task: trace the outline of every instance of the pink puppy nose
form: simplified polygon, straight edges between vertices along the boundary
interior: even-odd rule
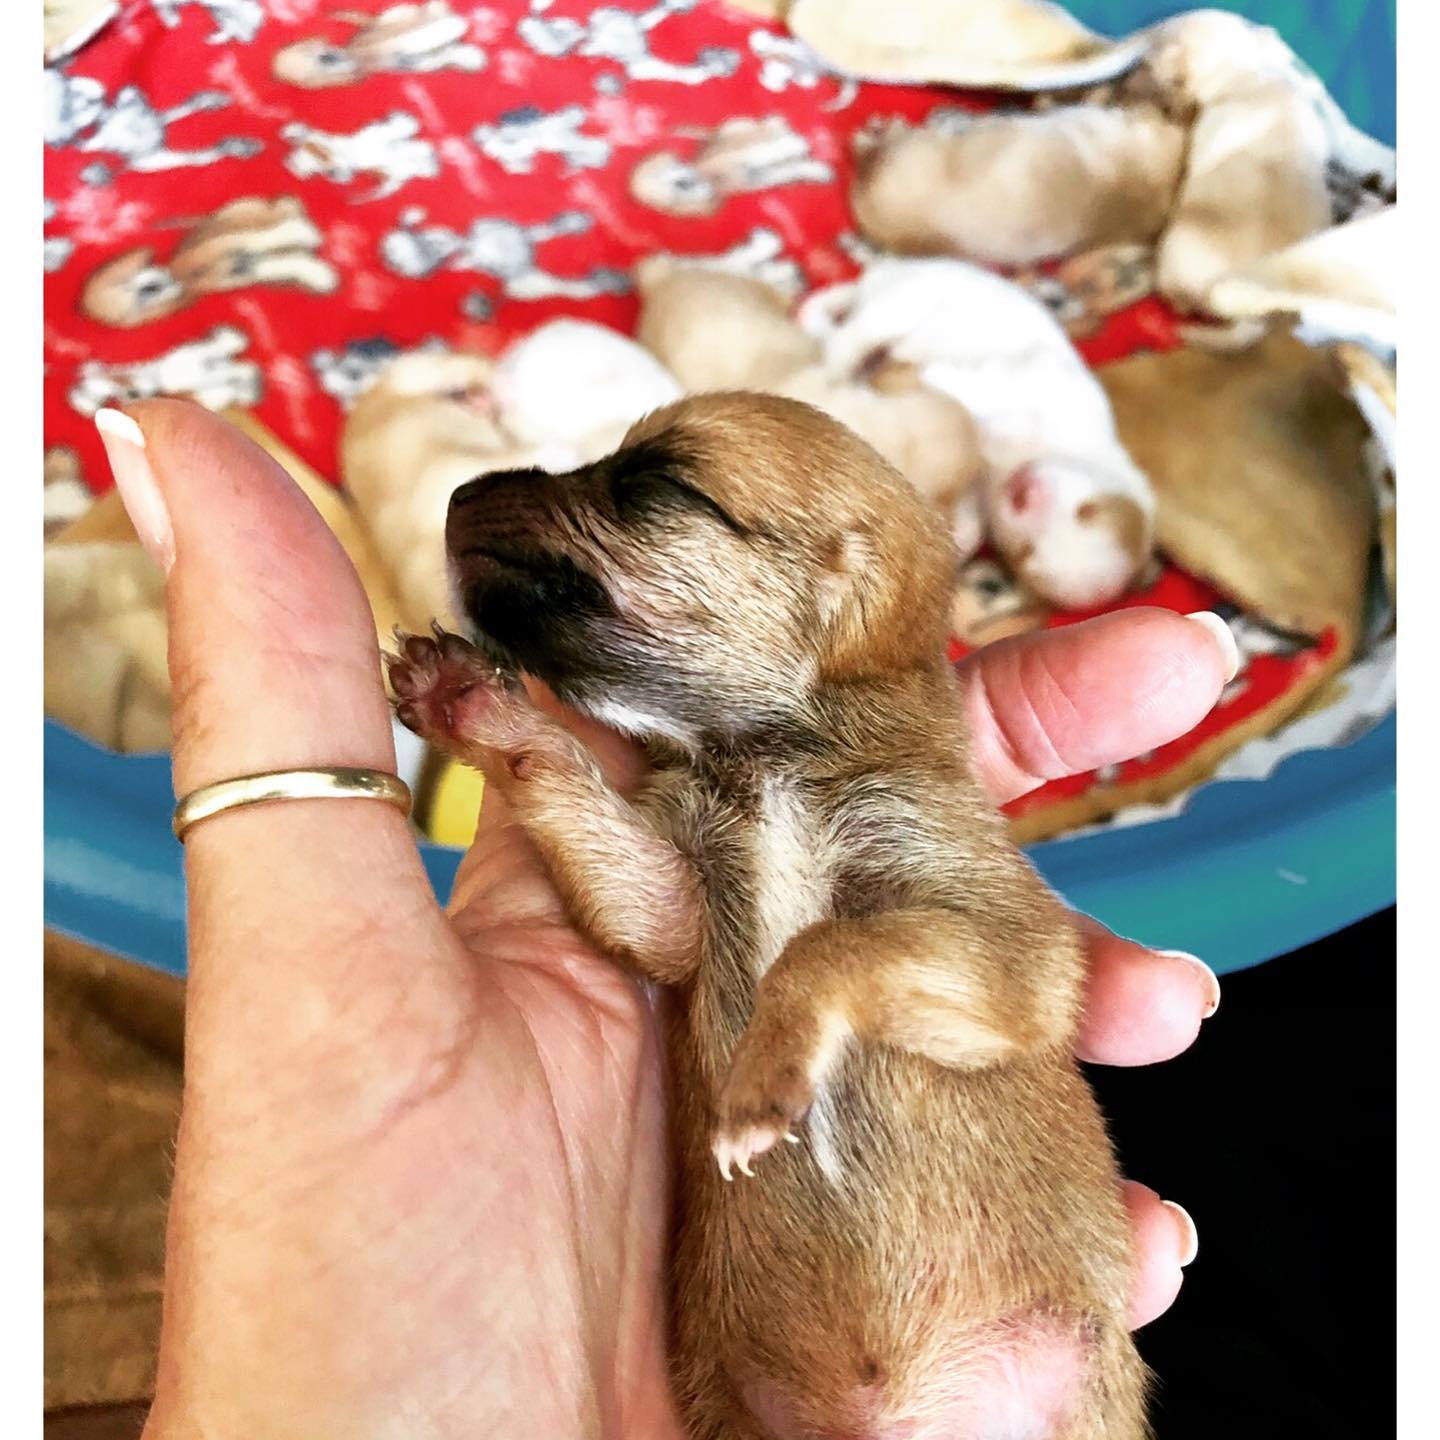
[[[1042,508],[1046,496],[1045,485],[1036,467],[1030,463],[1015,469],[1005,483],[1003,492],[1006,505],[1017,514],[1035,513]]]

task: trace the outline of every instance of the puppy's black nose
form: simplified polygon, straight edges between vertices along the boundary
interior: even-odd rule
[[[521,484],[532,486],[549,477],[547,472],[535,467],[487,472],[463,484],[452,493],[449,506],[451,512],[461,509],[510,484]]]

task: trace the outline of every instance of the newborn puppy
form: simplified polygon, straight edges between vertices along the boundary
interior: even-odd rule
[[[1145,1375],[1126,1325],[1132,1258],[1116,1173],[1101,1119],[1072,1058],[1084,964],[1064,909],[1012,844],[971,770],[957,680],[944,655],[956,557],[940,523],[906,482],[855,435],[807,406],[775,397],[718,393],[685,400],[641,421],[613,456],[565,474],[485,474],[454,494],[446,534],[453,579],[476,648],[454,635],[406,638],[390,669],[402,721],[486,773],[548,865],[576,925],[623,966],[676,992],[670,1039],[680,1171],[671,1342],[675,1391],[695,1440],[813,1440],[817,1437],[1045,1437],[1049,1440],[1141,1440]],[[655,771],[635,796],[612,791],[587,751],[512,683],[517,671],[539,677],[568,704],[647,743]]]
[[[779,292],[759,280],[706,267],[676,263],[666,255],[653,255],[637,264],[634,275],[643,300],[636,336],[689,391],[765,388],[819,359],[819,344],[790,320],[788,303]]]
[[[496,365],[490,386],[503,425],[516,440],[529,445],[560,445],[574,448],[582,460],[592,460],[614,448],[631,424],[649,411],[679,398],[682,387],[648,350],[611,328],[595,323],[570,319],[559,319],[546,323],[509,347]]]
[[[1148,105],[1119,109],[1074,104],[1042,113],[1001,113],[975,118],[954,133],[921,127],[890,135],[860,158],[850,200],[857,224],[868,240],[891,252],[918,255],[956,255],[996,265],[1018,266],[1103,245],[1152,242],[1164,226],[1179,183],[1185,152],[1185,130]]]
[[[1107,396],[1046,307],[1016,284],[963,262],[944,259],[878,261],[856,283],[818,292],[801,307],[800,321],[823,341],[825,364],[838,376],[891,360],[915,366],[924,383],[960,402],[978,425],[986,468],[984,488],[989,536],[1020,580],[1056,606],[1075,610],[1097,607],[1121,595],[1147,567],[1153,544],[1154,497],[1148,481],[1125,450],[1116,433]]]
[[[413,624],[453,616],[442,542],[450,494],[479,470],[533,463],[574,464],[580,458],[570,449],[519,444],[500,424],[490,391],[493,369],[490,359],[477,354],[416,352],[394,359],[359,398],[345,421],[340,444],[340,474],[392,579],[406,619]]]
[[[979,432],[968,411],[951,397],[923,383],[914,367],[889,364],[853,379],[836,379],[823,365],[810,365],[771,387],[773,393],[807,403],[849,427],[901,473],[945,519],[961,560],[970,558],[984,542],[984,522],[981,480],[983,465]]]

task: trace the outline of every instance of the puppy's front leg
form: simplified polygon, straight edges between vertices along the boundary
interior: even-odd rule
[[[897,911],[818,923],[796,935],[757,985],[754,1007],[720,1092],[713,1150],[727,1180],[735,1166],[748,1175],[750,1159],[768,1149],[806,1113],[847,1042],[887,1043],[951,1068],[974,1069],[1069,1041],[1075,1023],[1081,967],[1079,940],[1061,919],[1048,931],[1014,935],[962,912],[937,909]]]
[[[399,636],[400,653],[386,657],[399,719],[422,737],[483,772],[487,782],[504,795],[521,826],[542,855],[575,923],[595,945],[646,978],[669,984],[684,980],[698,962],[701,888],[690,862],[607,783],[591,755],[571,732],[536,707],[514,681],[498,672],[468,641],[437,629],[434,636]]]

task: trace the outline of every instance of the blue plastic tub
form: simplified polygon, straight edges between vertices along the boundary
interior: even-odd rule
[[[1326,935],[1395,902],[1395,721],[1393,716],[1347,747],[1294,755],[1265,781],[1231,781],[1204,786],[1180,816],[1142,826],[1039,844],[1030,852],[1047,878],[1067,899],[1121,933],[1155,945],[1190,950],[1223,972],[1250,966]],[[115,756],[47,721],[45,763],[45,923],[122,954],[179,973],[185,965],[184,895],[181,850],[170,834],[171,791],[167,756]],[[1395,138],[1395,0],[1213,0],[1219,6],[1276,27],[1325,82],[1354,123],[1390,144]],[[1119,35],[1189,7],[1170,0],[1066,0],[1073,14],[1099,31]],[[426,844],[422,854],[438,894],[448,894],[459,858],[456,851]]]
[[[1222,972],[1244,968],[1315,940],[1395,902],[1395,721],[1393,716],[1346,748],[1296,754],[1265,780],[1213,783],[1196,792],[1185,812],[1173,819],[1034,846],[1030,852],[1050,883],[1070,901],[1119,932],[1157,946],[1190,950]],[[45,761],[45,923],[98,945],[180,974],[186,965],[182,850],[170,833],[171,792],[168,756],[117,756],[47,722]],[[460,852],[426,843],[421,850],[438,895],[448,896]]]

